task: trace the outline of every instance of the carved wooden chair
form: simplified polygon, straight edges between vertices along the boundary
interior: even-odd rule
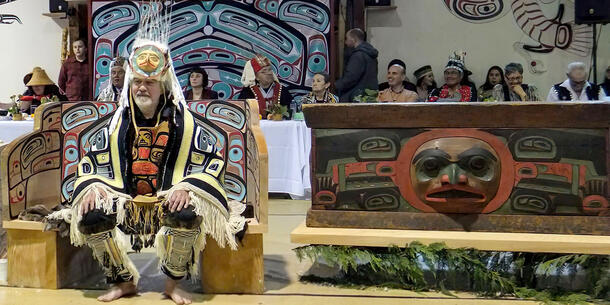
[[[73,190],[76,168],[80,159],[89,149],[94,134],[88,127],[98,120],[108,119],[118,106],[114,103],[98,102],[80,102],[76,103],[47,103],[36,109],[34,131],[20,137],[4,147],[0,156],[0,175],[3,225],[8,233],[8,285],[13,286],[58,289],[71,285],[99,269],[87,247],[76,248],[70,245],[69,238],[62,238],[56,231],[42,232],[43,224],[39,222],[18,220],[19,213],[28,208],[40,204],[50,209],[67,200]],[[219,247],[209,236],[205,249],[202,253],[201,280],[205,293],[262,293],[264,288],[263,251],[263,235],[267,230],[267,183],[268,171],[267,148],[259,123],[257,101],[194,101],[187,106],[194,112],[209,119],[225,132],[220,136],[227,167],[225,178],[225,188],[228,198],[244,202],[247,206],[245,213],[249,224],[247,233],[238,252]]]

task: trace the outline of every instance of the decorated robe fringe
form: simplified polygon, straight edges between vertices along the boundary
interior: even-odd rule
[[[54,220],[63,219],[65,222],[70,223],[70,231],[71,243],[75,246],[81,246],[85,244],[85,235],[80,232],[78,225],[83,216],[80,211],[80,205],[83,199],[92,191],[95,195],[95,209],[101,209],[106,214],[111,214],[116,213],[117,217],[117,224],[123,223],[125,219],[125,203],[132,198],[131,197],[117,192],[103,183],[93,183],[84,189],[73,199],[71,208],[58,211],[51,214],[47,217]],[[101,195],[105,193],[105,196]]]
[[[201,232],[198,237],[193,246],[194,254],[194,263],[189,266],[189,273],[193,279],[199,275],[199,255],[205,247],[206,241],[206,235],[210,235],[217,242],[220,247],[224,247],[228,245],[232,250],[237,250],[238,245],[235,235],[243,229],[245,225],[246,219],[241,215],[244,211],[246,207],[243,203],[234,200],[228,201],[229,210],[228,212],[216,198],[208,193],[186,182],[180,182],[172,187],[170,190],[158,193],[159,197],[171,198],[174,191],[181,190],[185,190],[189,191],[190,203],[194,208],[194,213],[203,218],[200,227]],[[163,226],[156,236],[155,245],[158,256],[162,259],[166,256],[166,250],[163,246],[162,239],[166,232],[167,228]]]

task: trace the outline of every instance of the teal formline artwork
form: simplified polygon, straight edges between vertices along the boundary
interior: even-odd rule
[[[412,212],[554,215],[606,216],[610,213],[607,184],[606,131],[594,129],[420,129],[318,129],[313,132],[315,139],[313,179],[313,209]],[[457,204],[461,198],[471,198],[472,205]],[[451,180],[458,176],[468,180],[463,183]],[[447,177],[447,183],[434,181]],[[433,142],[437,150],[428,149]],[[445,157],[452,154],[450,163]]]
[[[183,88],[188,86],[188,70],[197,66],[205,68],[208,73],[211,88],[219,93],[221,99],[236,98],[241,88],[241,75],[244,64],[258,52],[269,58],[282,84],[286,86],[293,95],[306,91],[306,87],[311,85],[313,74],[320,72],[328,73],[330,69],[330,27],[331,23],[330,0],[309,1],[293,0],[265,0],[245,1],[217,0],[219,1],[189,1],[175,2],[165,10],[171,12],[172,18],[170,38],[170,49],[178,78]],[[142,12],[150,8],[148,4],[131,1],[94,1],[92,5],[92,42],[94,50],[94,92],[96,96],[107,85],[111,59],[118,55],[127,56],[133,43]]]

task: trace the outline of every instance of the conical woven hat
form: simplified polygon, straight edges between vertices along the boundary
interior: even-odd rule
[[[26,85],[27,86],[33,86],[50,85],[54,85],[55,83],[49,78],[44,69],[43,69],[39,67],[35,67],[32,72],[32,76],[30,80]]]

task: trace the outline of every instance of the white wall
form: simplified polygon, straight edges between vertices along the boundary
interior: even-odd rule
[[[533,40],[523,33],[515,21],[510,5],[511,1],[503,0],[508,6],[508,13],[501,18],[490,23],[476,24],[460,20],[448,11],[442,0],[394,0],[397,10],[369,10],[367,20],[368,40],[380,51],[379,66],[379,81],[385,81],[387,64],[391,59],[399,58],[406,62],[408,77],[414,82],[413,70],[429,63],[433,68],[438,85],[443,83],[442,71],[452,50],[463,50],[467,52],[466,65],[473,73],[472,79],[479,87],[483,82],[489,67],[496,65],[503,67],[510,62],[519,62],[525,66],[524,81],[538,86],[541,96],[546,97],[550,86],[565,80],[565,67],[572,61],[590,62],[590,57],[579,57],[558,49],[548,54],[530,53],[532,57],[543,61],[548,71],[542,74],[533,74],[528,71],[525,58],[513,50],[513,43],[521,41],[527,44],[534,44]],[[602,80],[606,67],[610,66],[610,25],[603,26],[598,52],[598,82]],[[553,2],[542,7],[546,16],[555,16],[559,2],[546,0],[545,2]],[[567,17],[573,16],[573,9],[566,8]],[[569,1],[566,5],[573,5]]]
[[[18,0],[0,6],[0,14],[12,14],[18,16],[23,24],[16,23],[10,24],[0,24],[0,42],[1,46],[0,66],[2,70],[0,74],[0,102],[10,102],[9,97],[14,94],[21,94],[25,89],[23,82],[23,76],[29,72],[36,66],[42,67],[53,81],[57,82],[61,63],[60,59],[61,51],[62,29],[67,26],[67,19],[57,20],[41,15],[49,12],[49,0]]]

